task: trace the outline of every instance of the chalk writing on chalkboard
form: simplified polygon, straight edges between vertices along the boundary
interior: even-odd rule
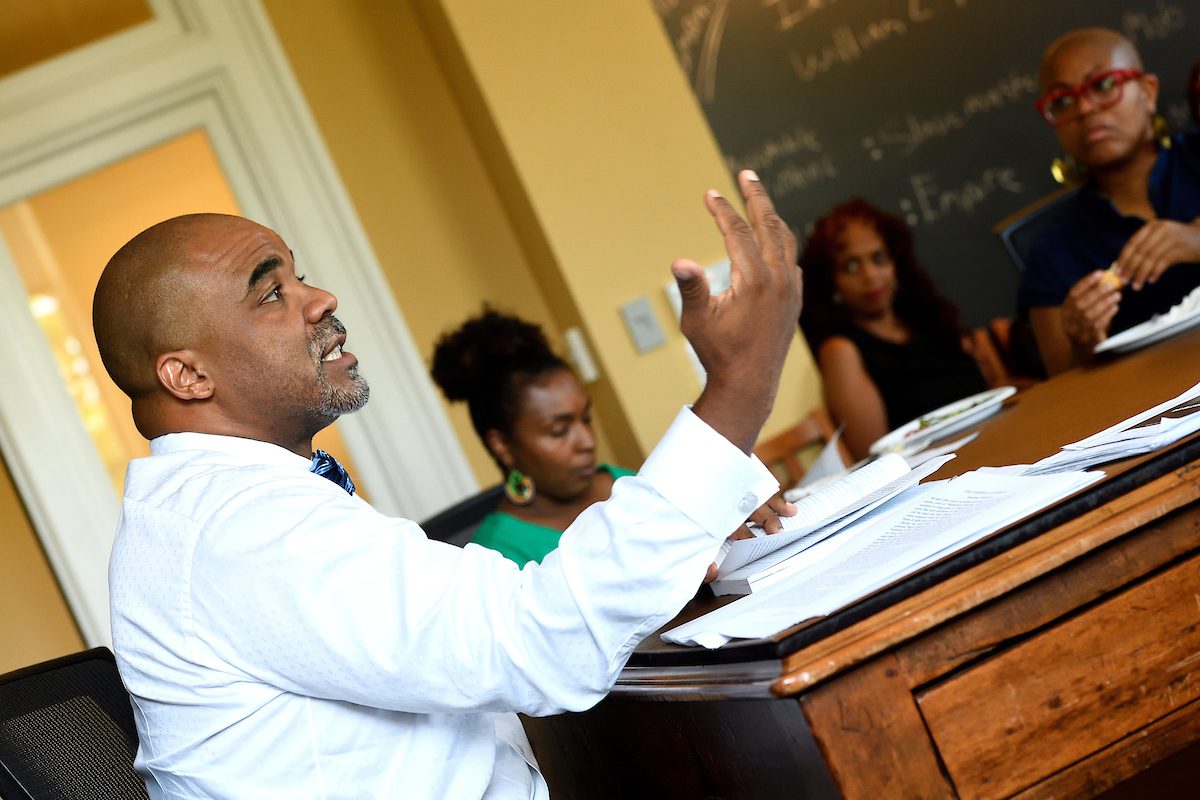
[[[802,81],[812,81],[837,67],[857,62],[871,49],[887,41],[908,35],[914,28],[935,18],[946,5],[961,9],[967,6],[967,0],[950,0],[940,3],[935,0],[908,0],[904,15],[871,19],[854,25],[842,25],[833,28],[819,48],[804,52],[796,50],[789,51],[789,58],[796,75]]]
[[[1047,166],[1059,151],[1053,132],[1034,111],[1041,53],[1054,38],[1075,27],[1101,26],[1121,30],[1139,46],[1147,69],[1161,78],[1160,110],[1172,125],[1189,124],[1182,101],[1187,70],[1200,53],[1200,10],[1179,0],[1041,0],[1036,3],[1011,0],[649,0],[662,21],[664,31],[706,117],[731,172],[748,167],[757,170],[788,223],[803,237],[820,214],[852,196],[862,196],[902,217],[915,228],[918,256],[943,289],[959,303],[970,326],[1013,311],[1018,273],[991,230],[997,222],[1056,189]]]
[[[996,192],[1019,194],[1025,189],[1017,177],[1015,168],[1009,165],[983,168],[978,174],[952,187],[943,186],[936,175],[926,172],[909,176],[911,195],[902,198],[898,205],[905,213],[906,221],[912,226],[934,223],[953,213],[971,214]]]
[[[919,116],[910,112],[899,118],[891,118],[883,122],[879,128],[863,138],[862,145],[872,160],[881,160],[890,152],[908,156],[927,143],[943,138],[965,128],[976,115],[1022,103],[1031,102],[1038,94],[1037,76],[1032,72],[1021,73],[1011,72],[986,88],[969,94],[951,110],[940,110],[931,115]]]

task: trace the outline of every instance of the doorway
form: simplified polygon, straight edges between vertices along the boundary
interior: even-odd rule
[[[22,280],[29,308],[52,352],[57,370],[119,498],[128,461],[149,454],[148,444],[134,428],[127,399],[106,375],[91,329],[92,294],[106,261],[116,250],[137,233],[162,220],[189,213],[242,214],[204,129],[187,132],[92,172],[0,208],[0,231]],[[360,474],[336,424],[319,433],[315,446],[334,454],[352,474]],[[369,498],[369,485],[362,485],[358,492]]]
[[[0,352],[0,370],[10,378],[0,394],[0,449],[28,517],[87,645],[109,642],[106,564],[119,509],[118,488],[127,458],[145,451],[145,443],[131,431],[127,401],[108,383],[90,335],[91,291],[108,256],[143,227],[168,217],[197,210],[240,212],[275,229],[301,254],[312,282],[334,292],[360,360],[371,365],[371,404],[348,418],[320,446],[357,463],[356,478],[381,511],[420,520],[477,488],[369,243],[326,152],[264,13],[255,0],[145,0],[152,19],[0,79],[0,268],[0,336],[9,346]]]

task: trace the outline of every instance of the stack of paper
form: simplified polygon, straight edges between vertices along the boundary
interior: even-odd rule
[[[717,647],[734,638],[756,638],[769,636],[802,621],[834,612],[950,553],[962,549],[984,537],[1083,488],[1102,477],[1101,473],[1068,472],[1035,477],[984,469],[934,484],[915,486],[811,549],[818,553],[805,568],[732,603],[664,633],[661,638],[669,642]]]
[[[1030,466],[1025,474],[1034,475],[1079,469],[1156,450],[1200,430],[1200,383],[1181,395],[1078,442],[1066,445],[1057,453]]]
[[[899,454],[887,454],[796,501],[797,514],[780,518],[784,530],[768,536],[759,529],[754,538],[727,542],[718,558],[718,578],[711,586],[715,594],[744,594],[761,588],[805,567],[821,554],[807,552],[815,545],[853,523],[905,490],[913,486],[951,459],[952,455],[930,460],[913,471]]]

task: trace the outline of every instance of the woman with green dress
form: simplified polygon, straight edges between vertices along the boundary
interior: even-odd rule
[[[440,339],[435,348],[431,372],[448,401],[466,401],[473,426],[504,477],[505,494],[497,509],[483,520],[472,541],[493,549],[522,566],[531,561],[539,562],[557,546],[562,533],[586,507],[609,498],[618,477],[634,474],[628,470],[596,462],[596,439],[591,422],[591,401],[576,374],[552,351],[540,326],[486,308],[482,313]]]

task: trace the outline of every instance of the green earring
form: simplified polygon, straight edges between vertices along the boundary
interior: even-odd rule
[[[533,501],[535,490],[532,479],[514,468],[509,470],[504,486],[505,495],[514,504],[520,506],[527,505]]]

